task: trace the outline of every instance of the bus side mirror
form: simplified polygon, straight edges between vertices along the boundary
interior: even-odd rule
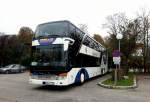
[[[69,38],[65,38],[65,41],[69,41],[69,44],[72,45],[74,44],[74,40]]]

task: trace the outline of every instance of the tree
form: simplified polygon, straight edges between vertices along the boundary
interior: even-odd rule
[[[32,41],[33,32],[31,28],[27,27],[21,27],[19,31],[19,32],[18,36],[20,41],[25,44],[29,43],[30,45]]]
[[[5,47],[5,42],[8,36],[9,35],[1,35],[0,38],[0,66],[6,65],[5,64],[5,50],[7,50],[3,47]]]
[[[7,60],[6,64],[7,62],[7,64],[18,63],[19,61],[20,55],[22,54],[20,54],[18,49],[19,43],[19,41],[16,35],[9,35],[6,40],[5,43],[4,50],[5,48],[5,57]]]
[[[140,31],[141,31],[139,35],[139,39],[143,45],[142,47],[143,61],[144,72],[145,72],[149,71],[146,64],[148,63],[148,60],[150,56],[149,53],[149,39],[148,35],[149,37],[150,23],[150,11],[146,11],[146,9],[142,9],[141,12],[138,13],[138,17],[137,18],[140,22]]]
[[[32,39],[33,33],[32,29],[28,27],[21,27],[19,31],[18,37],[20,42],[20,47],[22,54],[20,62],[21,60],[20,64],[21,63],[24,65],[29,65],[30,63],[31,48]]]
[[[128,20],[125,14],[123,13],[115,13],[117,14],[110,15],[106,17],[106,22],[107,23],[103,24],[104,28],[108,28],[108,32],[111,36],[111,34],[117,35],[118,33],[122,33],[126,28],[128,24]]]
[[[103,45],[105,45],[103,38],[98,34],[94,34],[94,37],[93,38],[97,41]]]
[[[4,35],[0,36],[0,54],[1,58],[0,56],[0,62],[1,66],[2,66],[14,63],[18,63],[19,61],[20,56],[21,56],[19,52],[18,45],[19,47],[19,41],[16,35]]]
[[[106,41],[106,45],[108,48],[110,56],[112,56],[112,51],[118,49],[118,39],[117,41],[116,36],[119,32],[120,33],[123,35],[123,39],[121,39],[121,50],[122,56],[121,54],[122,59],[121,62],[123,63],[120,63],[128,68],[128,64],[130,60],[132,54],[135,50],[136,46],[136,38],[138,34],[138,24],[136,20],[130,20],[124,15],[126,14],[120,13],[119,14],[115,14],[107,17],[106,20],[107,18],[107,23],[105,25],[109,30],[108,32],[110,36],[108,37],[107,37]]]
[[[10,64],[16,63],[20,63],[24,65],[29,65],[30,61],[31,45],[32,40],[33,32],[29,27],[22,27],[20,30],[18,35],[7,35],[2,33],[1,35],[0,33],[0,66],[4,66]]]

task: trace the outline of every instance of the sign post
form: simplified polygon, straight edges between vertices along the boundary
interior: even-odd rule
[[[117,79],[118,81],[117,76],[117,71],[118,73],[117,69],[117,65],[121,64],[120,63],[121,58],[120,57],[120,51],[118,50],[114,50],[112,54],[113,56],[113,61],[116,66],[115,73],[114,77],[115,75],[114,85],[117,85]]]

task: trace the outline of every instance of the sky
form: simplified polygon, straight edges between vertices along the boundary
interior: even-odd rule
[[[26,26],[31,28],[34,32],[38,24],[53,21],[64,20],[68,20],[72,22],[74,24],[78,26],[80,24],[86,24],[88,27],[88,33],[91,35],[95,34],[99,34],[104,37],[108,35],[107,33],[107,29],[105,29],[101,26],[106,22],[106,17],[113,14],[121,12],[122,13],[126,13],[126,15],[130,17],[134,17],[139,9],[143,8],[150,9],[150,0],[0,0],[0,32],[3,32],[9,34],[17,34],[19,30],[22,26]]]

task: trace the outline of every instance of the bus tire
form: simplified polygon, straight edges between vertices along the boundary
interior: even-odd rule
[[[85,77],[84,73],[81,73],[80,76],[80,80],[78,84],[79,85],[83,85],[83,84],[85,81]]]
[[[104,73],[102,68],[101,71],[101,75],[105,74]]]

